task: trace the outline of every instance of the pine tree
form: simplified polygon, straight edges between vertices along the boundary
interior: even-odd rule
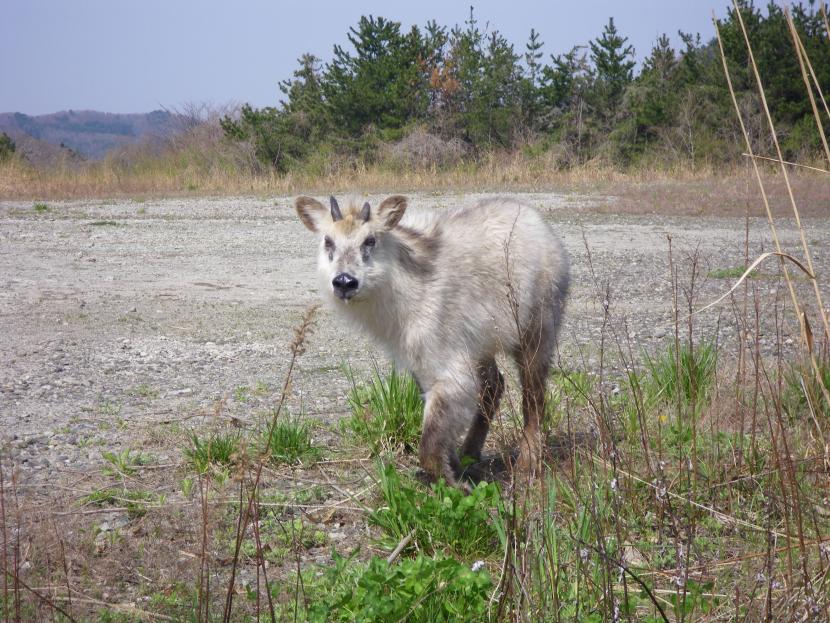
[[[532,28],[526,46],[525,61],[529,78],[532,84],[536,85],[540,75],[542,67],[539,62],[543,55],[541,48],[545,45],[540,39],[539,33]]]
[[[619,35],[612,16],[605,27],[601,36],[594,41],[590,42],[591,58],[594,65],[596,81],[594,87],[595,105],[603,116],[611,118],[620,105],[625,88],[633,81],[634,55],[634,48],[627,44],[628,39]]]
[[[676,65],[677,61],[675,50],[671,47],[669,37],[664,33],[658,38],[656,43],[652,49],[649,57],[645,60],[643,68],[643,74],[653,74],[658,80],[663,81],[668,80]]]
[[[525,75],[521,82],[521,102],[522,120],[521,124],[523,128],[532,133],[542,130],[546,125],[549,117],[542,98],[541,84],[543,77],[543,67],[540,61],[543,55],[541,50],[544,45],[535,29],[531,29],[529,39],[526,45],[525,60]]]
[[[322,79],[322,89],[335,127],[350,137],[359,137],[370,127],[378,129],[399,129],[411,120],[425,116],[428,102],[426,88],[428,76],[423,61],[425,53],[419,29],[415,26],[407,33],[402,33],[400,23],[384,19],[362,16],[356,28],[351,28],[348,37],[354,51],[348,51],[340,46],[334,46],[334,60],[327,66]]]

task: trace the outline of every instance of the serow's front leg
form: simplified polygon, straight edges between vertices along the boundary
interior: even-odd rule
[[[435,482],[442,478],[450,485],[459,487],[458,476],[461,471],[461,465],[454,447],[454,441],[452,433],[452,415],[450,411],[451,406],[446,397],[441,394],[440,390],[434,389],[428,393],[426,400],[422,435],[419,450],[420,465],[431,481]]]

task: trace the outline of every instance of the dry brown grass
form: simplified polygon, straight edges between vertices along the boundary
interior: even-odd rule
[[[721,169],[706,167],[690,170],[686,168],[623,170],[591,164],[561,171],[544,157],[530,158],[516,154],[492,154],[476,162],[464,161],[445,168],[392,168],[381,166],[334,167],[327,173],[298,172],[281,175],[274,172],[250,173],[234,166],[183,164],[168,158],[150,159],[128,169],[112,159],[78,168],[65,167],[42,171],[15,160],[0,165],[0,200],[41,200],[171,196],[192,196],[287,195],[302,193],[358,191],[369,192],[455,191],[462,192],[573,191],[595,196],[598,200],[585,204],[584,209],[606,213],[720,216],[761,216],[759,193],[749,170],[743,166]],[[800,210],[803,215],[814,217],[830,216],[830,175],[802,170],[792,172],[791,182],[800,198]],[[768,175],[767,190],[774,216],[787,216],[791,214],[786,187],[779,176],[772,174],[772,165],[764,165]]]

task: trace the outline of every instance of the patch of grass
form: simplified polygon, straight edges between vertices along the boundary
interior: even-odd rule
[[[737,279],[742,276],[746,269],[745,267],[739,266],[727,268],[720,268],[709,271],[706,275],[710,278],[717,279]],[[749,279],[754,278],[758,276],[758,270],[754,269],[747,277]]]
[[[91,226],[118,226],[117,222],[113,220],[98,220],[87,223]]]
[[[51,209],[49,205],[45,203],[35,203],[33,206],[33,210],[36,212],[40,213],[44,213],[50,211]]]
[[[128,391],[128,395],[150,399],[156,399],[159,395],[159,391],[146,383],[142,383]]]
[[[250,394],[250,388],[246,386],[238,386],[234,389],[233,394],[234,400],[237,402],[244,403],[248,401]]]
[[[196,597],[191,586],[183,582],[175,582],[172,586],[166,587],[162,590],[158,590],[147,595],[147,602],[154,612],[159,612],[171,615],[177,615],[177,620],[183,620],[190,621],[196,619]]]
[[[147,455],[140,453],[134,453],[128,448],[118,453],[106,451],[101,452],[103,457],[111,467],[104,468],[104,473],[108,475],[131,476],[136,473],[136,468],[140,466],[149,464],[151,460]]]
[[[544,426],[547,431],[556,428],[560,422],[566,410],[570,408],[587,406],[591,395],[594,389],[594,376],[582,371],[567,371],[560,369],[555,369],[551,374],[549,380],[546,401],[546,414]]]
[[[228,468],[236,464],[240,457],[242,450],[242,441],[239,433],[229,433],[215,432],[205,439],[194,432],[190,435],[190,446],[184,450],[185,459],[202,475],[213,468]]]
[[[414,450],[420,437],[422,416],[424,405],[417,385],[410,375],[393,370],[385,377],[375,368],[373,377],[366,385],[357,385],[352,369],[346,367],[345,372],[352,386],[347,401],[353,415],[344,422],[344,427],[362,442],[367,444],[373,455],[377,456],[384,452],[402,449],[410,452]]]
[[[283,464],[294,464],[304,462],[312,462],[320,458],[320,449],[314,446],[312,442],[310,423],[306,420],[295,417],[287,417],[276,422],[272,428],[266,429],[263,433],[261,444],[263,448],[268,448],[270,458],[274,463]]]
[[[103,400],[97,404],[95,408],[96,412],[100,415],[109,416],[116,416],[120,415],[121,407],[119,404],[112,402],[108,400]]]
[[[393,547],[414,529],[416,534],[412,540],[423,551],[430,552],[447,551],[461,556],[486,555],[496,550],[504,532],[498,519],[503,506],[498,486],[494,483],[479,483],[469,495],[457,488],[440,481],[429,491],[420,485],[402,481],[393,464],[381,466],[379,477],[383,505],[369,515],[369,523],[382,529],[387,538],[387,543]]]
[[[790,365],[784,372],[784,385],[782,393],[782,406],[789,417],[793,419],[808,417],[812,414],[819,416],[830,417],[830,410],[821,387],[830,392],[830,362],[820,362],[819,367],[821,382],[817,377],[810,363]]]
[[[130,518],[136,518],[145,515],[147,511],[147,505],[153,503],[156,499],[152,493],[141,490],[137,490],[113,488],[108,488],[104,489],[99,489],[82,498],[82,502],[102,507],[106,506],[126,507]]]
[[[649,374],[644,383],[647,392],[652,399],[672,402],[679,399],[686,404],[694,403],[699,404],[706,400],[714,383],[717,365],[717,352],[710,343],[698,343],[692,351],[687,344],[682,344],[678,352],[673,344],[662,354],[653,358],[646,356],[646,364]]]
[[[283,522],[275,513],[268,513],[261,517],[259,527],[261,542],[265,559],[273,563],[281,563],[291,552],[304,551],[325,546],[328,542],[328,534],[299,518]],[[241,554],[246,558],[255,559],[257,553],[256,540],[252,536],[242,541]],[[235,549],[235,533],[232,529],[227,535],[227,544],[231,552]]]

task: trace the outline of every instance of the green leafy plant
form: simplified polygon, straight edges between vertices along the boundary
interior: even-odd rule
[[[314,588],[324,598],[312,600],[307,614],[309,622],[346,621],[374,622],[403,621],[419,623],[482,621],[487,619],[487,607],[492,584],[486,569],[473,570],[470,565],[443,555],[428,557],[422,554],[413,559],[403,559],[391,566],[382,558],[374,557],[365,565],[352,565],[352,559],[333,553],[334,564],[325,570],[322,578]]]
[[[101,452],[103,457],[111,467],[104,468],[104,473],[108,475],[130,476],[135,474],[137,467],[148,464],[150,461],[149,457],[141,453],[134,453],[129,448],[117,453],[108,451]]]
[[[423,402],[417,385],[411,376],[394,370],[384,377],[375,367],[373,378],[365,385],[357,386],[352,370],[346,367],[345,372],[352,386],[347,400],[353,415],[343,425],[360,440],[368,444],[373,455],[378,455],[385,451],[393,451],[401,448],[411,452],[416,446],[420,436]]]
[[[276,563],[280,562],[293,551],[303,551],[325,546],[328,542],[328,534],[300,518],[284,521],[272,513],[266,513],[261,517],[259,527],[261,544],[263,549],[262,553],[266,560]],[[243,556],[254,560],[257,555],[257,545],[254,537],[244,539],[240,550]],[[230,533],[227,544],[232,552],[235,545],[235,535]]]
[[[414,530],[413,542],[421,549],[428,552],[447,551],[463,556],[486,555],[496,550],[503,533],[500,518],[502,503],[498,487],[495,483],[480,483],[468,494],[439,480],[431,490],[402,481],[393,464],[381,466],[379,477],[383,505],[369,514],[369,522],[381,528],[392,546]]]

